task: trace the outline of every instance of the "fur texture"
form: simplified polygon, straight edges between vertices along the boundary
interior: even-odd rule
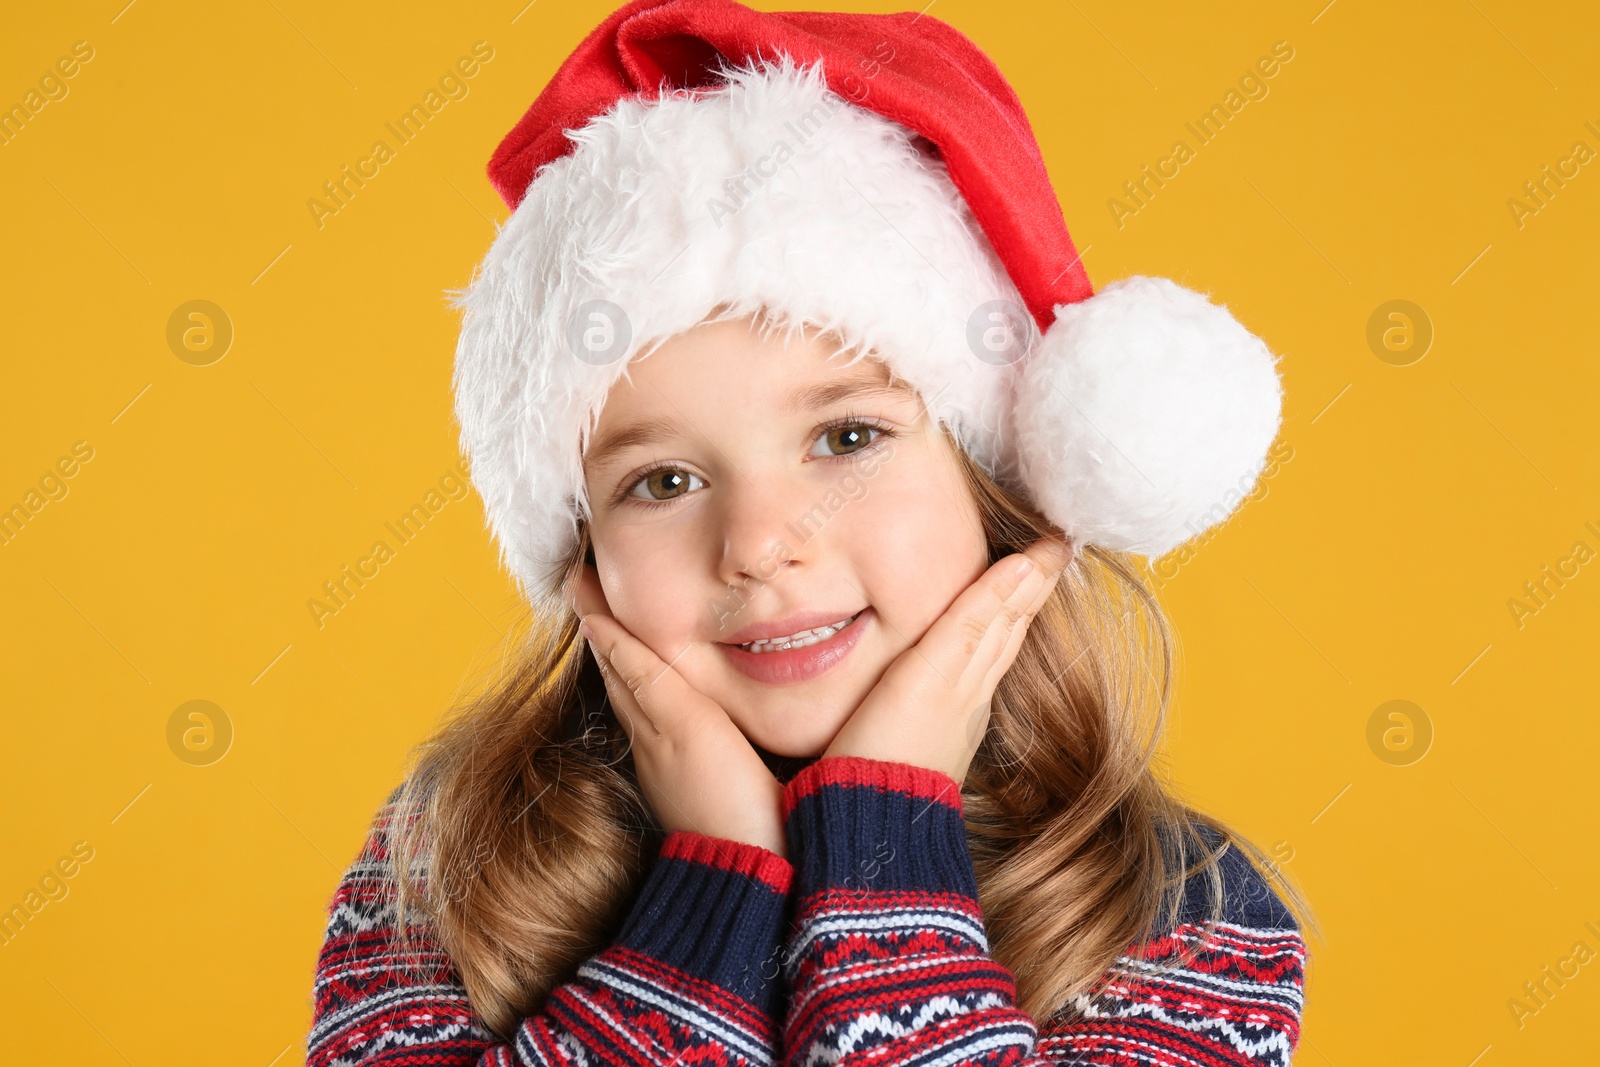
[[[1107,548],[1156,558],[1226,519],[1253,488],[1280,423],[1281,389],[1273,354],[1224,308],[1166,278],[1135,276],[1109,284],[1091,299],[1056,308],[1057,319],[1023,367],[1014,419],[1021,476],[1040,509],[1073,538]]]
[[[1058,526],[1091,542],[1155,554],[1203,530],[1190,528],[1226,487],[1259,470],[1277,424],[1277,379],[1263,345],[1206,298],[1157,279],[1130,279],[1078,304],[1059,306],[1047,340],[1027,313],[1006,317],[1016,345],[1004,359],[979,350],[973,323],[994,322],[992,308],[1023,306],[1016,287],[929,144],[899,123],[850,104],[826,88],[820,63],[802,67],[783,57],[725,69],[715,89],[666,91],[655,99],[627,98],[569,135],[575,149],[541,168],[467,287],[451,296],[464,313],[453,378],[461,441],[504,563],[530,599],[555,596],[563,563],[589,510],[581,458],[610,388],[661,342],[703,321],[762,314],[762,330],[792,334],[802,323],[834,333],[839,355],[873,355],[918,390],[929,411],[998,482],[1030,495]]]

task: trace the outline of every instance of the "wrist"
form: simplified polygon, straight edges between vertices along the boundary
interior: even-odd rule
[[[825,757],[799,773],[785,788],[782,807],[795,873],[795,891],[802,897],[827,889],[881,892],[910,891],[963,894],[976,899],[976,878],[968,850],[959,783],[942,772],[903,763],[850,756]]]
[[[613,948],[608,951],[608,962],[633,975],[656,973],[664,966],[681,978],[690,997],[703,997],[698,984],[706,982],[746,1000],[765,1018],[778,1010],[780,992],[774,962],[781,954],[793,869],[786,860],[759,846],[688,831],[671,831],[666,835]]]

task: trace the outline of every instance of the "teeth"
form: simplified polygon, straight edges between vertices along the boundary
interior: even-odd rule
[[[803,647],[828,639],[856,619],[860,613],[860,612],[836,623],[779,638],[762,639],[738,646],[749,652],[761,653]]]

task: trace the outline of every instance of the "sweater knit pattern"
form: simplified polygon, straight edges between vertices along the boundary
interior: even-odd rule
[[[1178,926],[1124,953],[1102,983],[1038,1021],[1016,1006],[1014,975],[990,955],[962,818],[959,782],[935,770],[856,757],[829,757],[809,765],[784,786],[783,811],[790,860],[756,846],[681,830],[667,834],[615,941],[580,964],[573,979],[553,989],[541,1011],[521,1021],[511,1043],[501,1042],[475,1014],[452,962],[423,925],[410,928],[415,951],[402,959],[392,941],[397,920],[388,870],[388,836],[395,795],[378,812],[363,848],[336,890],[316,968],[307,1067],[646,1067],[1039,1067],[1060,1064],[1184,1067],[1287,1067],[1299,1038],[1306,948],[1293,917],[1259,873],[1233,848],[1222,854],[1223,920],[1208,931],[1200,924],[1210,904],[1203,878],[1190,879]],[[1173,966],[1184,948],[1195,958]]]

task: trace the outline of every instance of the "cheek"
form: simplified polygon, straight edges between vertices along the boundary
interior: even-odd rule
[[[909,467],[879,480],[856,507],[845,550],[853,555],[855,568],[867,598],[888,625],[884,627],[887,637],[898,645],[915,643],[944,611],[987,567],[987,548],[977,507],[957,472],[926,463],[913,470]]]
[[[595,548],[596,567],[611,615],[632,634],[669,661],[691,633],[705,621],[699,614],[710,610],[700,602],[704,599],[704,583],[697,581],[677,539],[662,536],[648,525],[614,529],[596,537]]]

